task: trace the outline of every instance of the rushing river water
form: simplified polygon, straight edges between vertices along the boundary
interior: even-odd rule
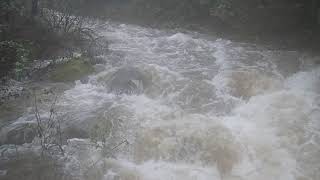
[[[251,44],[237,43],[192,32],[182,32],[150,29],[137,26],[111,23],[105,23],[95,29],[110,42],[110,52],[103,56],[105,64],[100,66],[99,73],[89,76],[89,82],[85,84],[78,82],[75,87],[64,92],[58,105],[61,110],[69,115],[68,123],[88,130],[92,122],[102,118],[111,122],[108,142],[111,148],[124,139],[128,139],[129,145],[122,145],[112,153],[112,158],[103,159],[95,149],[81,150],[80,146],[85,140],[75,139],[69,141],[69,151],[75,151],[79,153],[69,153],[72,160],[66,168],[76,176],[86,171],[73,164],[89,164],[99,159],[105,163],[93,167],[102,170],[104,180],[314,180],[320,180],[320,67],[316,63],[319,59],[299,52],[269,50]]]

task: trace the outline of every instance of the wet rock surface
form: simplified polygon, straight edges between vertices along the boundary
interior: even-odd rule
[[[63,141],[65,142],[69,139],[77,138],[82,139],[88,139],[90,137],[89,132],[90,134],[90,129],[84,129],[80,127],[78,127],[74,125],[75,126],[70,126],[63,129]]]
[[[28,122],[30,123],[21,123],[13,124],[8,127],[5,127],[1,129],[0,138],[0,145],[3,144],[8,144],[21,145],[27,143],[31,143],[36,135],[37,135],[37,127],[36,123]]]
[[[115,72],[112,76],[111,79],[106,82],[107,87],[109,92],[112,92],[116,94],[141,94],[147,86],[147,78],[146,78],[144,73],[139,70],[138,68],[132,67],[124,67]]]

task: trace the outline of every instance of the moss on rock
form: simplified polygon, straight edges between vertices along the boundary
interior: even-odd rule
[[[94,68],[93,67],[89,62],[84,59],[80,57],[78,58],[74,58],[65,63],[57,65],[49,75],[50,80],[57,82],[68,82],[72,81],[79,80],[87,76],[91,73],[94,72]]]

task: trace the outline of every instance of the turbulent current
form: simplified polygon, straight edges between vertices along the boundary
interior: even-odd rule
[[[107,143],[110,149],[126,139],[129,144],[122,144],[104,157],[94,148],[80,148],[89,141],[82,139],[70,139],[66,148],[70,159],[65,168],[76,177],[86,171],[84,167],[88,167],[98,160],[92,167],[100,171],[103,180],[320,180],[320,72],[319,59],[302,52],[271,50],[252,44],[234,42],[196,33],[150,29],[137,26],[112,23],[106,23],[96,27],[96,31],[110,42],[109,47],[110,51],[101,57],[105,62],[97,66],[97,73],[90,75],[88,83],[77,82],[74,88],[65,91],[58,104],[59,108],[69,116],[67,124],[87,130],[91,129],[96,122],[107,120],[109,128],[105,130],[108,135]]]

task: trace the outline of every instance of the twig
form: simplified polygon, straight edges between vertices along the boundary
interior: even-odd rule
[[[34,93],[35,100],[34,107],[35,105],[35,109],[34,111],[37,123],[38,136],[40,139],[41,150],[42,150],[41,154],[42,156],[45,151],[49,151],[52,148],[57,146],[62,154],[64,154],[64,151],[62,147],[62,137],[61,124],[60,119],[56,120],[55,114],[55,110],[54,109],[58,99],[58,96],[55,96],[55,98],[53,102],[50,107],[50,113],[49,118],[48,120],[44,122],[41,117],[39,111],[37,102],[36,93]]]
[[[128,145],[129,143],[127,139],[124,139],[123,141],[111,149],[107,154],[113,153],[111,152],[117,149],[117,148],[124,144]],[[84,175],[85,173],[85,175],[94,167],[101,161],[103,160],[101,159],[100,159],[96,161],[85,171]]]

